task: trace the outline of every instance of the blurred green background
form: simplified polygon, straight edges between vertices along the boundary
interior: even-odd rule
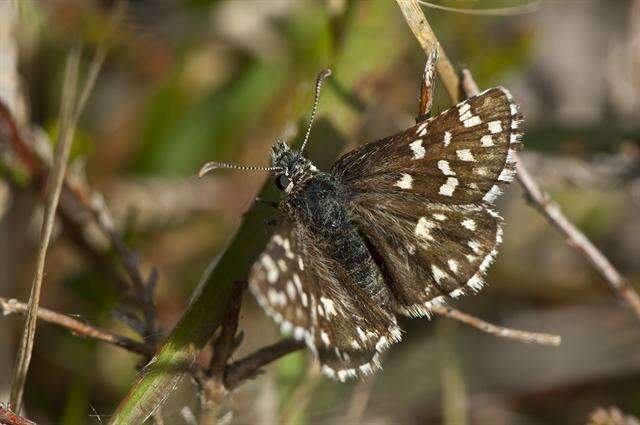
[[[85,46],[84,71],[99,40],[108,35],[108,56],[77,132],[71,166],[103,194],[128,244],[138,251],[145,273],[155,265],[161,274],[155,300],[162,329],[167,333],[179,319],[203,271],[228,242],[265,176],[223,171],[199,181],[194,175],[204,162],[212,160],[267,165],[269,148],[277,137],[300,138],[312,102],[314,77],[322,67],[334,70],[321,96],[318,120],[311,135],[310,158],[326,169],[340,151],[399,131],[412,123],[425,57],[393,0],[343,0],[129,1],[125,17],[115,33],[105,34],[112,2],[75,0],[18,1],[17,53],[25,118],[55,136],[66,54],[80,40]],[[622,307],[590,267],[525,201],[515,184],[498,205],[506,220],[504,245],[481,293],[455,303],[462,310],[507,326],[563,335],[560,348],[540,347],[492,337],[444,319],[402,320],[405,340],[389,352],[384,362],[385,370],[363,383],[338,384],[315,374],[306,352],[295,353],[270,366],[265,374],[239,388],[224,408],[233,414],[233,423],[518,424],[583,423],[595,407],[615,405],[640,417],[640,328],[631,311]],[[468,15],[424,8],[434,29],[456,68],[469,67],[481,88],[502,85],[510,88],[527,118],[524,160],[569,216],[637,287],[640,275],[640,149],[640,0],[549,1],[541,1],[534,12],[509,16]],[[44,323],[38,327],[34,356],[26,389],[26,416],[43,423],[80,424],[105,422],[136,377],[138,357],[117,348],[76,337]],[[8,150],[0,144],[0,296],[27,299],[32,279],[42,211],[41,201]],[[136,336],[112,314],[122,301],[115,284],[60,231],[49,254],[42,306],[79,316],[120,333]],[[276,327],[247,295],[243,305],[240,325],[246,340],[234,358],[278,340]],[[0,399],[6,400],[22,318],[10,316],[0,322]],[[189,423],[189,412],[196,412],[195,386],[185,380],[163,410],[166,423]],[[519,6],[526,1],[440,1],[442,5],[479,8]],[[437,87],[436,112],[451,106],[443,88]],[[0,85],[10,87],[9,74],[0,74]],[[0,49],[11,49],[11,41],[0,37]]]

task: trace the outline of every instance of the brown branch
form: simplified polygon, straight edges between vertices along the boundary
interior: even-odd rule
[[[243,293],[246,286],[246,281],[236,282],[229,299],[229,305],[226,319],[222,326],[220,334],[215,340],[212,346],[213,352],[209,368],[209,374],[221,374],[226,366],[230,357],[240,344],[241,340],[236,334],[238,325]]]
[[[236,387],[245,380],[255,377],[260,373],[260,369],[266,365],[286,355],[305,347],[304,343],[288,337],[272,345],[262,348],[242,359],[230,364],[226,368],[224,376],[225,387],[230,390]]]
[[[622,276],[608,260],[579,229],[572,224],[554,203],[539,189],[537,184],[521,161],[517,161],[517,178],[531,202],[567,239],[568,244],[584,256],[587,260],[607,282],[615,293],[628,302],[639,318],[640,316],[640,296]],[[432,50],[432,46],[437,46],[440,57],[438,68],[441,79],[454,103],[460,102],[462,94],[471,95],[477,93],[478,89],[469,72],[466,72],[462,83],[444,52],[419,5],[418,0],[396,0],[408,24],[421,45],[427,54]]]
[[[199,397],[200,406],[198,418],[198,423],[203,425],[216,424],[220,413],[220,408],[228,393],[227,389],[224,384],[224,370],[230,357],[241,343],[242,337],[237,335],[237,331],[243,293],[246,283],[242,281],[235,283],[229,298],[229,303],[225,319],[221,327],[219,335],[212,341],[212,356],[208,370],[199,372],[194,375],[199,387]]]
[[[149,344],[131,339],[77,319],[65,314],[41,307],[38,310],[38,319],[67,329],[77,336],[98,340],[114,345],[129,351],[149,357],[153,356],[155,350],[153,346]],[[2,315],[15,314],[20,314],[24,315],[27,309],[27,304],[11,299],[0,297],[0,312]]]
[[[534,343],[544,345],[559,346],[561,342],[561,337],[556,335],[518,330],[504,327],[492,324],[471,315],[462,312],[449,306],[441,305],[430,306],[430,310],[439,315],[453,319],[495,336],[512,339],[529,343]]]
[[[517,162],[517,178],[524,190],[528,200],[536,209],[548,219],[551,224],[564,234],[568,244],[583,255],[609,285],[611,289],[629,304],[640,319],[640,296],[629,283],[610,262],[602,252],[574,225],[565,216],[558,205],[552,201],[548,195],[542,192],[522,161]]]
[[[9,409],[8,409],[0,402],[0,424],[9,425],[36,425],[36,423],[30,420],[18,415]]]

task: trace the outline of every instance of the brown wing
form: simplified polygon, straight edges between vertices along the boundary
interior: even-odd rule
[[[352,284],[337,264],[321,250],[311,234],[301,226],[286,222],[276,230],[265,251],[251,269],[249,280],[251,290],[262,307],[280,326],[283,332],[292,334],[296,339],[303,340],[319,359],[324,373],[339,380],[368,374],[379,367],[379,353],[392,343],[400,340],[400,332],[394,315],[372,302],[357,285]]]
[[[389,279],[396,302],[395,308],[397,312],[412,316],[428,316],[430,305],[444,302],[449,297],[456,298],[467,293],[480,290],[483,285],[483,276],[495,257],[502,234],[499,215],[485,206],[455,206],[443,204],[408,204],[391,200],[382,202],[373,198],[363,197],[355,210],[359,227]]]
[[[483,275],[495,256],[501,239],[500,217],[488,207],[515,175],[515,153],[521,143],[520,127],[522,118],[508,91],[502,88],[493,88],[397,135],[368,144],[343,156],[334,164],[332,171],[350,190],[354,216],[363,235],[389,279],[396,299],[398,312],[411,315],[428,315],[430,305],[481,288]]]
[[[503,88],[493,88],[469,99],[435,117],[394,136],[367,144],[342,156],[332,167],[332,173],[336,176],[355,193],[374,192],[385,196],[390,193],[398,193],[416,195],[425,202],[448,204],[463,204],[492,203],[501,192],[502,188],[512,180],[515,173],[515,153],[521,142],[520,126],[522,118],[508,91]]]

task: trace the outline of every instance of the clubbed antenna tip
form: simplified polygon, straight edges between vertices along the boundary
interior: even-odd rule
[[[332,74],[331,70],[328,68],[324,68],[326,69],[321,70],[316,79],[315,92],[314,101],[312,110],[306,134],[301,147],[300,152],[302,153],[309,139],[310,134],[317,110],[319,97],[322,84],[325,79]]]
[[[207,163],[202,166],[198,173],[198,177],[201,178],[206,174],[214,170],[219,169],[233,169],[237,170],[260,171],[268,171],[268,172],[281,170],[279,167],[248,166],[244,166],[213,161]]]

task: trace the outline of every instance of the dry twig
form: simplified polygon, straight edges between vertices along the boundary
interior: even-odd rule
[[[484,332],[497,336],[521,341],[529,343],[534,343],[544,345],[559,346],[561,342],[561,337],[556,335],[523,331],[499,326],[492,324],[448,306],[440,305],[430,307],[432,311],[437,314],[443,316],[459,321]]]
[[[41,291],[46,256],[55,220],[56,212],[66,171],[66,168],[77,119],[81,112],[80,107],[75,108],[76,86],[80,56],[80,48],[75,48],[69,55],[66,69],[60,116],[60,128],[54,164],[49,183],[49,193],[45,207],[36,272],[32,286],[23,335],[18,352],[11,389],[10,403],[16,412],[20,412],[22,403],[22,396],[30,362],[35,334],[37,319],[37,314]],[[83,94],[90,90],[93,80],[89,79],[83,90]]]
[[[154,354],[154,347],[149,344],[131,339],[91,324],[81,320],[76,319],[68,315],[44,308],[40,307],[38,310],[38,319],[50,323],[60,326],[67,329],[77,336],[94,339],[112,344],[132,352],[140,354],[149,357]],[[11,299],[0,297],[0,312],[2,315],[15,314],[24,314],[27,310],[27,304]]]
[[[36,425],[36,423],[30,420],[18,415],[11,410],[7,408],[0,402],[0,424],[9,425]]]
[[[225,387],[230,390],[236,387],[245,380],[252,378],[259,374],[262,367],[286,355],[305,347],[304,343],[291,338],[280,341],[272,345],[265,347],[242,359],[228,365],[225,371]]]
[[[566,238],[568,243],[585,257],[607,282],[616,294],[628,302],[639,318],[640,316],[640,296],[622,276],[608,260],[579,229],[572,224],[554,203],[540,190],[528,171],[521,161],[517,161],[517,178],[531,202]],[[469,95],[477,93],[478,89],[467,70],[463,76],[462,83],[444,52],[419,5],[418,0],[396,0],[409,26],[423,48],[426,52],[430,52],[433,46],[437,46],[440,56],[438,67],[439,74],[451,99],[456,103],[461,100],[462,94]]]

